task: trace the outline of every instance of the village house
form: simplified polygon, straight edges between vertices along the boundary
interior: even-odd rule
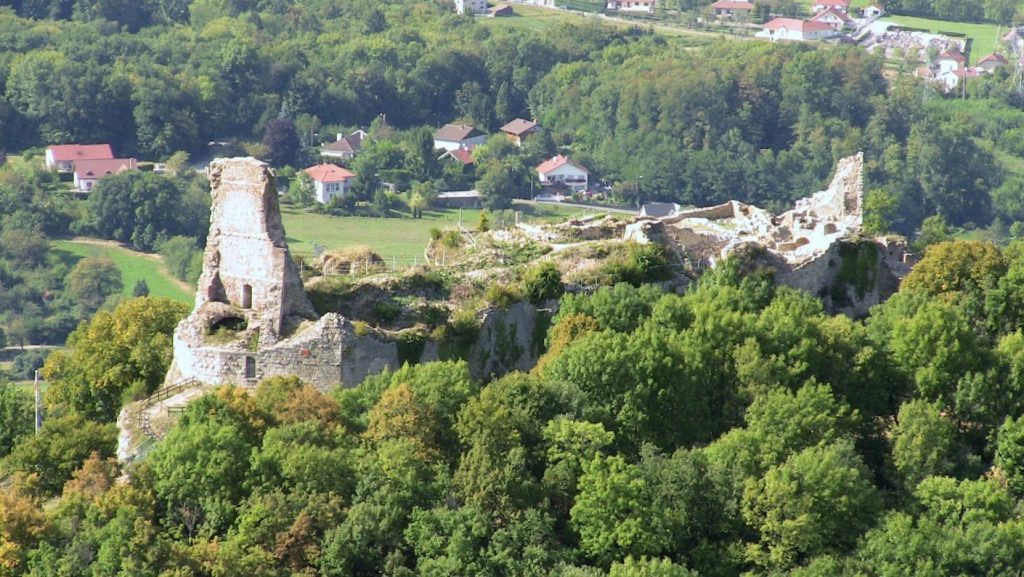
[[[656,0],[609,0],[606,7],[607,11],[618,12],[653,14],[655,10]]]
[[[814,0],[812,7],[812,13],[818,13],[833,8],[843,13],[848,13],[849,5],[849,0]]]
[[[589,171],[584,167],[574,162],[562,155],[557,155],[540,164],[536,169],[541,186],[563,186],[575,192],[588,190]]]
[[[469,148],[484,143],[488,136],[471,125],[459,124],[447,124],[434,133],[434,145],[435,149],[451,150],[462,148]]]
[[[321,164],[306,168],[302,171],[310,177],[314,184],[314,195],[317,202],[321,204],[327,204],[333,198],[343,196],[350,191],[356,175],[350,171],[333,164]]]
[[[474,164],[474,159],[472,153],[472,147],[462,147],[452,150],[448,150],[437,158],[440,161],[451,161],[456,162],[464,166],[469,166]]]
[[[1007,58],[1000,54],[993,53],[986,56],[977,62],[976,68],[985,73],[989,74],[993,73],[996,69],[1007,66],[1009,62]]]
[[[367,133],[361,130],[357,130],[348,136],[338,133],[335,142],[323,145],[320,150],[321,156],[330,158],[347,159],[352,159],[359,153],[363,141]]]
[[[882,5],[877,3],[874,3],[870,5],[861,9],[861,16],[866,19],[875,19],[880,17],[885,14],[885,9]]]
[[[776,18],[765,24],[763,29],[754,36],[769,39],[773,42],[778,41],[809,41],[822,40],[830,37],[836,33],[831,25],[823,22],[780,17]]]
[[[85,160],[114,159],[112,150],[109,144],[93,144],[89,145],[69,144],[63,145],[52,145],[47,148],[45,156],[45,164],[48,169],[68,172],[72,170],[76,161]]]
[[[486,0],[455,0],[455,8],[458,15],[470,15],[485,14],[488,8]]]
[[[716,17],[738,17],[736,16],[748,17],[752,14],[754,7],[754,3],[741,0],[718,0],[708,7]]]
[[[846,13],[840,11],[832,7],[818,13],[810,20],[813,22],[821,22],[829,25],[836,31],[842,31],[845,29],[856,29],[856,22]]]
[[[512,142],[517,146],[522,147],[525,140],[528,136],[541,130],[540,126],[535,122],[518,118],[501,127],[500,130],[507,135]]]
[[[102,159],[87,159],[74,161],[73,180],[75,190],[81,193],[90,193],[97,182],[104,177],[130,170],[137,170],[137,162],[135,158],[123,158],[117,159],[106,158]]]

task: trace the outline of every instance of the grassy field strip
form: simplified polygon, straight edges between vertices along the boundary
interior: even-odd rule
[[[124,286],[123,294],[130,297],[137,281],[141,279],[145,280],[151,295],[171,298],[182,302],[191,303],[194,299],[191,287],[171,276],[157,256],[135,251],[103,241],[71,240],[57,240],[52,242],[54,249],[63,253],[62,257],[72,264],[85,257],[106,257],[113,261],[121,271]]]
[[[308,258],[313,255],[313,242],[328,249],[339,249],[352,246],[365,245],[386,259],[395,258],[404,263],[417,258],[422,259],[429,238],[430,230],[434,228],[443,229],[457,226],[460,212],[456,209],[426,210],[422,219],[413,219],[405,215],[396,218],[340,217],[311,213],[287,206],[282,206],[282,215],[290,250],[295,254]],[[576,208],[553,206],[533,206],[515,205],[517,209],[534,221],[559,221],[582,213]],[[463,209],[463,225],[470,230],[475,229],[480,219],[481,209]],[[487,214],[492,225],[497,225],[502,216],[509,220],[514,219],[513,211],[504,211],[504,215]]]
[[[947,32],[962,33],[973,40],[970,59],[973,64],[994,51],[998,44],[1000,36],[1008,30],[993,24],[965,23],[906,16],[888,16],[880,19],[880,22],[889,22],[894,24],[927,30],[934,33]]]

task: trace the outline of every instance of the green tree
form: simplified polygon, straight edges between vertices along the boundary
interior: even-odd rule
[[[72,478],[72,474],[95,452],[104,458],[113,456],[116,448],[116,427],[112,424],[104,425],[85,419],[82,415],[71,414],[47,419],[38,435],[27,436],[13,449],[4,462],[4,468],[8,473],[19,472],[38,475],[36,482],[43,493],[52,496],[58,495],[66,482]]]
[[[172,333],[177,323],[188,311],[187,305],[169,299],[145,297],[126,301],[112,311],[99,312],[89,323],[84,323],[68,337],[68,351],[50,354],[43,369],[43,374],[52,383],[47,392],[47,401],[51,406],[70,409],[97,420],[113,421],[126,391],[144,395],[152,392],[163,381],[172,356]]]
[[[759,534],[759,543],[748,546],[748,558],[762,567],[785,569],[801,563],[812,557],[832,551],[847,551],[855,544],[856,540],[872,523],[880,505],[877,493],[870,481],[867,469],[848,441],[831,445],[812,447],[793,456],[784,463],[771,469],[759,480],[748,480],[742,503],[743,516],[749,526]]]
[[[20,440],[33,432],[34,428],[34,404],[32,395],[9,383],[0,383],[0,422],[4,422],[4,426],[0,428],[0,460],[10,453]]]
[[[140,279],[136,281],[133,290],[133,297],[141,297],[148,296],[150,291],[146,282],[145,279]]]
[[[104,257],[86,257],[76,263],[65,279],[67,294],[77,305],[80,317],[88,317],[97,311],[109,297],[121,293],[123,286],[120,270],[112,260]]]
[[[658,555],[668,544],[668,537],[661,523],[661,511],[655,510],[649,486],[637,466],[629,464],[620,456],[607,456],[599,455],[586,465],[579,481],[579,493],[570,513],[572,527],[580,534],[580,548],[591,558],[603,564],[631,555]]]
[[[901,406],[891,433],[893,463],[905,487],[912,490],[926,477],[933,476],[949,475],[956,471],[958,457],[957,452],[958,446],[955,425],[943,416],[939,405],[922,400],[913,400],[905,403]]]
[[[688,569],[683,565],[677,564],[666,558],[660,559],[642,557],[638,559],[628,555],[623,561],[612,564],[608,577],[697,577],[698,573]]]
[[[294,122],[287,118],[276,118],[268,123],[264,131],[263,144],[266,149],[266,159],[273,167],[280,167],[296,163],[301,149],[301,143]]]
[[[996,446],[995,464],[1003,471],[1007,478],[1009,487],[1017,494],[1024,494],[1024,417],[1013,418],[1008,417],[999,429]]]
[[[209,394],[189,405],[177,424],[149,456],[148,460],[154,476],[153,488],[157,497],[167,509],[170,521],[187,537],[194,537],[202,531],[207,535],[222,534],[233,522],[238,512],[237,506],[247,494],[246,481],[250,472],[249,457],[260,440],[249,419],[234,406],[220,397]]]
[[[202,231],[192,230],[198,225],[184,209],[186,197],[175,181],[150,172],[127,171],[101,179],[90,194],[87,204],[91,227],[103,237],[131,244],[142,250],[152,250],[161,239],[178,234],[197,236]]]

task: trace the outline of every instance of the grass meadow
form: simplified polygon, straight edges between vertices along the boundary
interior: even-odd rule
[[[290,250],[295,254],[307,258],[313,255],[313,242],[327,249],[339,249],[352,246],[365,245],[386,259],[395,258],[403,262],[410,261],[416,258],[422,259],[432,228],[443,229],[457,226],[459,219],[459,209],[432,209],[424,211],[423,218],[413,219],[406,214],[398,213],[394,217],[380,218],[356,216],[342,217],[313,213],[285,205],[281,210]],[[516,204],[514,209],[534,221],[559,221],[584,212],[579,208],[555,206],[539,206]],[[481,209],[464,209],[462,213],[463,225],[469,229],[475,229],[480,219]],[[507,224],[515,221],[514,213],[510,210],[497,213],[488,213],[488,219],[492,226],[500,226],[503,221]]]
[[[123,294],[130,297],[137,281],[141,279],[145,281],[150,291],[150,295],[170,298],[191,304],[194,299],[192,288],[172,276],[157,256],[135,251],[104,241],[64,240],[56,240],[51,243],[62,259],[71,264],[85,257],[107,257],[120,269],[124,286]]]

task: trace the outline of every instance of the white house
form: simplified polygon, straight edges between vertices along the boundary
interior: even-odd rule
[[[561,155],[557,155],[539,165],[536,169],[541,186],[551,186],[562,185],[576,192],[586,190],[588,186],[589,172],[586,168]]]
[[[741,0],[718,0],[709,6],[716,17],[725,17],[748,16],[752,14],[754,7],[754,3]]]
[[[456,12],[460,15],[470,15],[485,14],[488,8],[486,0],[455,0],[455,4]]]
[[[435,149],[453,150],[461,148],[469,148],[483,143],[488,136],[470,125],[458,124],[447,124],[434,133],[434,145]]]
[[[827,23],[836,31],[841,31],[848,28],[851,29],[856,29],[856,24],[852,18],[846,13],[838,10],[833,7],[817,13],[810,21]]]
[[[655,10],[656,0],[608,0],[606,7],[608,11],[632,13],[640,13],[653,14]]]
[[[814,0],[812,7],[812,12],[816,13],[824,11],[830,8],[834,8],[844,13],[848,13],[849,5],[849,0]]]
[[[977,76],[976,72],[970,73],[966,67],[966,56],[955,50],[945,50],[928,66],[928,74],[934,80],[938,81],[947,91],[955,88],[959,83],[961,78]]]
[[[73,175],[75,190],[82,193],[90,192],[98,181],[107,176],[120,173],[127,170],[137,170],[137,161],[133,158],[125,158],[117,159],[109,158],[107,159],[100,159],[78,160],[74,162]]]
[[[347,136],[338,132],[336,142],[323,145],[320,150],[322,156],[331,158],[348,159],[354,158],[359,152],[366,133],[360,129]]]
[[[874,19],[880,17],[885,14],[885,10],[883,6],[877,3],[873,3],[873,4],[861,9],[861,14],[863,18],[870,19]]]
[[[809,41],[822,40],[832,36],[835,32],[831,25],[823,22],[819,22],[780,17],[776,18],[765,24],[763,29],[754,36],[769,39],[773,41]]]
[[[64,145],[52,145],[47,148],[45,156],[45,161],[47,169],[62,171],[72,171],[75,161],[83,160],[114,159],[113,153],[109,144],[94,144],[90,145],[66,144]]]
[[[314,184],[316,201],[322,204],[328,203],[332,198],[340,197],[349,192],[356,175],[348,170],[333,164],[320,164],[302,170],[312,179]]]

